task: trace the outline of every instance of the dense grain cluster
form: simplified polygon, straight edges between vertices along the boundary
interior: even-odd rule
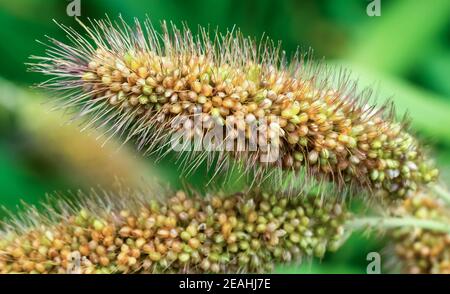
[[[224,36],[216,35],[214,43],[203,29],[199,36],[193,36],[189,30],[178,31],[175,27],[171,33],[164,27],[165,34],[159,35],[147,21],[143,29],[137,21],[134,30],[125,24],[115,26],[108,21],[98,21],[89,28],[84,26],[90,37],[85,38],[72,29],[64,27],[73,43],[69,45],[53,40],[47,57],[35,57],[41,61],[31,69],[53,76],[44,86],[60,91],[65,101],[62,106],[81,106],[80,116],[89,115],[89,125],[111,125],[108,133],[125,135],[127,139],[134,138],[140,148],[152,150],[170,142],[172,133],[182,130],[191,137],[198,136],[203,139],[208,131],[219,124],[229,139],[235,139],[240,133],[245,135],[245,151],[239,151],[236,147],[230,152],[197,152],[199,160],[212,156],[227,160],[229,155],[243,159],[247,168],[258,167],[262,170],[275,166],[290,170],[305,168],[307,173],[332,180],[343,186],[363,186],[382,195],[394,198],[403,197],[416,189],[418,185],[432,181],[437,175],[437,170],[430,166],[416,140],[385,109],[368,106],[365,92],[357,92],[355,84],[343,75],[334,80],[325,67],[315,65],[298,56],[287,63],[281,50],[272,46],[270,40],[257,47],[252,40],[243,37],[238,33],[230,33]],[[266,151],[261,147],[251,150],[251,127],[257,122],[260,133],[269,146]],[[262,156],[278,148],[279,152],[274,162],[264,163]],[[183,125],[174,126],[173,121],[184,117]],[[199,126],[193,123],[194,118],[203,123]]]
[[[391,233],[395,241],[395,254],[400,259],[403,271],[407,273],[433,273],[450,274],[450,234],[442,232],[436,232],[429,230],[417,228],[412,230],[410,227],[398,228]],[[450,210],[441,203],[438,199],[423,194],[419,194],[409,199],[405,200],[403,204],[396,213],[400,216],[413,216],[420,219],[427,219],[438,220],[447,224],[450,228]]]
[[[281,198],[265,193],[222,195],[220,193],[203,198],[199,196],[189,197],[183,192],[178,192],[171,197],[158,202],[135,194],[120,198],[95,195],[90,200],[76,206],[65,203],[61,204],[58,213],[51,212],[50,220],[32,210],[24,218],[31,223],[27,226],[14,225],[0,233],[0,273],[114,273],[160,273],[241,272],[269,272],[275,264],[299,261],[303,257],[323,257],[326,251],[337,249],[344,238],[343,223],[349,216],[340,204],[326,203],[315,197],[301,198]]]

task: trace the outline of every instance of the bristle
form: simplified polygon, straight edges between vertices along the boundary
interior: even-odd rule
[[[188,28],[179,29],[162,24],[163,34],[158,33],[147,19],[142,26],[137,19],[133,29],[123,21],[115,25],[109,20],[91,21],[90,27],[80,23],[87,32],[86,37],[61,24],[72,44],[66,44],[51,38],[46,57],[32,57],[38,61],[30,69],[53,77],[41,86],[58,91],[61,98],[60,106],[66,108],[78,107],[78,117],[88,117],[86,125],[107,126],[104,137],[123,136],[127,141],[132,139],[138,147],[148,153],[155,152],[165,154],[183,136],[188,139],[180,151],[190,148],[186,160],[190,171],[203,161],[214,162],[218,173],[230,166],[230,160],[242,162],[246,174],[253,173],[257,181],[276,171],[281,178],[283,170],[304,170],[303,174],[333,181],[340,187],[364,187],[373,195],[381,195],[392,200],[410,195],[419,186],[434,180],[438,172],[429,162],[415,138],[406,130],[401,122],[396,122],[389,107],[368,105],[371,91],[358,92],[356,82],[349,79],[348,72],[334,70],[321,63],[317,64],[299,53],[288,61],[280,46],[274,47],[269,39],[262,40],[259,45],[236,30],[223,35],[217,33],[212,36],[202,27],[196,36]],[[212,129],[218,128],[223,137],[211,150],[205,150],[205,144]],[[255,128],[264,144],[254,143]],[[239,151],[238,138],[243,137],[243,149]],[[192,140],[197,140],[201,143],[196,147]],[[228,151],[226,137],[231,140]]]
[[[270,272],[275,264],[300,262],[302,258],[323,257],[325,252],[336,250],[346,237],[343,224],[350,216],[341,203],[325,202],[315,198],[288,198],[256,191],[246,194],[239,193],[228,195],[217,193],[203,197],[197,195],[192,197],[180,191],[166,198],[164,194],[144,194],[140,192],[124,191],[125,195],[112,195],[104,192],[78,196],[71,202],[60,199],[57,205],[51,205],[49,211],[40,213],[31,208],[23,214],[24,223],[20,223],[18,216],[0,232],[0,273],[189,273]]]

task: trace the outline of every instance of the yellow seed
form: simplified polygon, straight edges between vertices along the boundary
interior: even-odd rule
[[[181,104],[177,103],[170,106],[170,112],[174,114],[178,114],[182,112],[182,108]]]
[[[98,78],[96,74],[91,72],[87,72],[82,75],[82,79],[85,81],[92,81],[97,79]]]
[[[194,92],[199,93],[202,91],[202,85],[199,81],[195,81],[191,84],[191,88]]]
[[[147,78],[148,74],[148,69],[145,67],[139,67],[137,71],[138,76],[144,79]]]

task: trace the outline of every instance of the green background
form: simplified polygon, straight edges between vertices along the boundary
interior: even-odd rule
[[[381,0],[381,17],[369,17],[365,10],[370,1],[358,0],[300,1],[238,0],[180,1],[144,0],[81,0],[81,19],[109,16],[114,19],[120,14],[127,20],[149,16],[154,24],[166,19],[180,25],[183,21],[194,30],[200,25],[224,31],[236,25],[246,35],[258,38],[264,34],[275,40],[281,40],[288,56],[298,47],[303,51],[313,47],[315,58],[324,58],[330,63],[352,69],[353,76],[359,79],[361,86],[372,86],[377,94],[373,101],[394,100],[399,116],[407,113],[412,120],[412,128],[431,150],[442,173],[443,183],[449,179],[450,173],[450,0],[425,0],[411,1]],[[143,158],[130,146],[119,148],[121,144],[112,140],[101,146],[103,142],[97,131],[79,133],[76,125],[66,126],[67,117],[57,112],[49,112],[49,94],[30,87],[45,78],[40,75],[28,72],[26,64],[30,55],[43,55],[43,47],[34,40],[45,40],[45,34],[63,40],[65,35],[51,20],[79,28],[74,19],[66,14],[67,1],[59,0],[0,0],[0,204],[14,213],[22,201],[35,204],[44,198],[46,192],[72,190],[100,185],[111,189],[117,177],[134,186],[147,179],[157,177],[175,187],[188,184],[201,190],[210,174],[203,167],[183,181],[178,178],[179,171],[171,157],[156,163],[154,158]],[[356,236],[351,238],[339,252],[328,256],[323,261],[307,262],[300,266],[278,267],[277,271],[287,273],[307,272],[342,273],[364,273],[367,264],[366,255],[373,250],[381,253],[383,242],[374,237]]]

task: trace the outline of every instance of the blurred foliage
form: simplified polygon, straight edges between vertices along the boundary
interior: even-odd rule
[[[0,190],[2,194],[2,204],[10,209],[10,203],[16,203],[19,198],[30,204],[35,204],[39,198],[47,192],[58,190],[98,187],[105,189],[115,189],[115,180],[126,181],[130,187],[139,187],[145,179],[153,178],[151,164],[144,164],[142,158],[127,148],[120,148],[121,144],[113,140],[102,146],[102,141],[98,139],[100,133],[94,130],[87,130],[82,134],[77,125],[64,123],[71,118],[57,111],[50,112],[50,103],[44,103],[43,97],[28,90],[24,90],[15,86],[9,82],[0,79],[0,106],[4,115],[9,117],[2,124],[3,128],[0,143],[2,150],[0,156],[4,157],[5,164],[1,164]]]
[[[382,16],[378,17],[367,17],[366,7],[369,2],[364,0],[284,1],[258,0],[173,1],[153,0],[99,0],[93,1],[81,0],[81,18],[115,17],[120,14],[127,20],[137,17],[141,19],[148,15],[155,24],[164,19],[179,24],[184,22],[195,31],[197,25],[208,26],[213,30],[225,31],[236,26],[245,34],[259,39],[263,34],[280,41],[289,56],[299,47],[303,50],[313,47],[316,59],[324,58],[333,63],[353,70],[353,76],[361,80],[361,86],[372,86],[378,94],[374,100],[392,99],[400,116],[407,112],[412,121],[412,127],[430,148],[443,172],[443,179],[448,182],[450,173],[450,0],[381,1]],[[45,40],[45,34],[63,40],[65,35],[51,20],[78,27],[73,18],[66,15],[68,1],[56,0],[0,0],[0,38],[3,42],[0,46],[0,117],[0,184],[1,204],[12,210],[21,199],[29,203],[37,203],[46,192],[87,187],[99,184],[108,188],[116,176],[134,184],[156,175],[176,188],[187,184],[201,190],[211,174],[204,166],[184,180],[180,179],[175,158],[170,157],[156,163],[156,158],[145,159],[127,146],[120,148],[117,142],[108,142],[102,150],[102,139],[95,140],[97,131],[80,133],[74,125],[69,127],[63,124],[68,119],[60,114],[47,112],[48,104],[42,104],[43,94],[27,88],[45,77],[27,72],[25,63],[29,55],[41,55],[44,48],[34,40]],[[279,267],[276,272],[364,273],[367,262],[364,256],[371,251],[380,251],[381,241],[357,236],[351,238],[342,250],[320,262],[315,261],[304,266]],[[234,183],[233,179],[226,183]]]

